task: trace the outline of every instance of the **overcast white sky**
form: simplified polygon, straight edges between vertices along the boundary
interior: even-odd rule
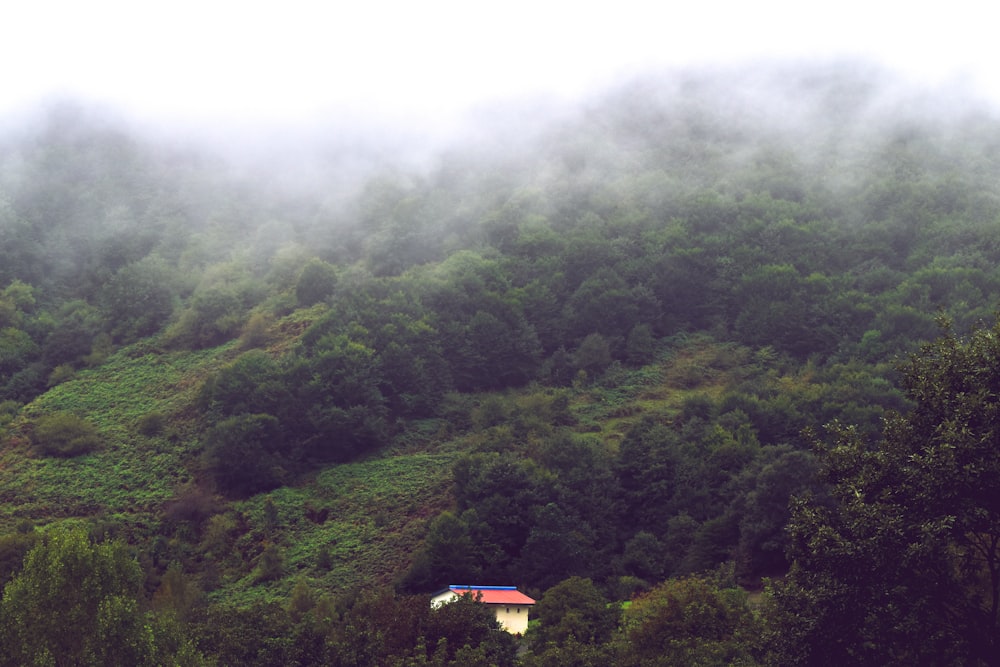
[[[863,55],[930,86],[961,78],[1000,101],[1000,74],[996,30],[998,11],[981,1],[953,0],[947,3],[843,0],[819,3],[800,0],[567,1],[525,0],[359,0],[348,2],[229,0],[8,0],[0,17],[0,114],[7,114],[57,94],[99,102],[146,120],[303,122],[337,114],[447,119],[476,103],[525,95],[570,96],[646,67],[734,63],[763,57],[804,58]]]

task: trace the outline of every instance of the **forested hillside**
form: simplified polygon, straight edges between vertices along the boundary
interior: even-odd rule
[[[907,89],[882,72],[851,65],[648,76],[544,117],[503,116],[415,164],[344,154],[294,188],[294,159],[281,160],[282,175],[139,131],[72,103],[44,109],[35,122],[0,134],[0,624],[1,664],[653,665],[660,664],[997,664],[1000,524],[997,393],[1000,389],[1000,114],[972,99]],[[510,584],[540,600],[523,643],[491,630],[489,614],[474,603],[429,610],[427,594],[452,583]]]

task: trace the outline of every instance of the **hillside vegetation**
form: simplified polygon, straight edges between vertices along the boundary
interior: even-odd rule
[[[52,106],[34,126],[0,136],[0,639],[13,648],[0,664],[248,664],[497,665],[820,664],[996,664],[1000,508],[990,498],[1000,487],[996,450],[1000,268],[1000,118],[985,106],[903,90],[881,71],[833,66],[641,78],[543,122],[499,124],[438,154],[423,168],[373,168],[364,174],[331,172],[298,188],[280,188],[197,150],[178,150],[71,104]],[[539,599],[536,623],[521,644],[489,630],[490,618],[475,603],[430,611],[426,594],[450,583],[512,584]],[[77,643],[56,640],[46,618],[88,619]],[[72,577],[93,583],[66,597]]]

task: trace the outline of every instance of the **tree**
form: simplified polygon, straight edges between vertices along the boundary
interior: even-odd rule
[[[550,502],[535,510],[529,534],[522,548],[519,560],[521,564],[518,570],[532,583],[541,587],[552,585],[562,577],[572,574],[578,575],[591,573],[596,563],[593,531],[586,521],[567,514],[558,503]]]
[[[383,381],[381,389],[393,414],[418,417],[433,415],[439,408],[445,393],[452,388],[450,367],[441,347],[437,330],[429,323],[427,314],[402,303],[400,307],[393,304],[394,310],[388,322],[373,330],[375,346],[378,350]],[[413,311],[412,317],[407,311]]]
[[[419,553],[401,585],[408,590],[413,592],[433,590],[448,582],[477,580],[481,574],[480,553],[470,534],[469,527],[464,519],[451,511],[444,511],[430,522],[423,549]]]
[[[462,390],[495,389],[523,384],[535,373],[541,354],[541,348],[536,334],[523,315],[508,308],[501,308],[500,317],[486,310],[477,310],[468,322],[464,336],[465,344],[456,366],[456,380]]]
[[[561,645],[572,639],[585,644],[602,644],[607,642],[616,628],[620,612],[618,605],[611,605],[591,579],[574,576],[564,580],[547,590],[532,610],[538,625],[532,632],[532,643],[537,652],[548,643]]]
[[[21,327],[25,322],[27,313],[33,310],[36,303],[33,287],[19,280],[15,279],[0,292],[0,327]]]
[[[207,407],[218,410],[223,416],[232,416],[245,413],[264,413],[281,415],[290,399],[290,393],[282,378],[282,371],[277,362],[266,352],[259,350],[250,350],[239,357],[208,380],[201,391],[200,399]]]
[[[249,495],[273,488],[280,483],[279,461],[275,454],[281,442],[281,436],[277,418],[266,414],[242,414],[221,421],[206,433],[206,452],[209,468],[222,490],[235,495]]]
[[[386,429],[387,410],[384,397],[379,389],[382,379],[379,357],[375,350],[356,339],[363,338],[368,332],[361,330],[350,334],[325,334],[318,340],[306,358],[301,357],[292,365],[287,377],[291,386],[295,387],[297,407],[303,414],[296,418],[296,426],[308,456],[322,460],[347,460],[380,444]]]
[[[785,555],[788,544],[788,537],[785,530],[789,517],[789,497],[809,491],[821,493],[820,484],[816,478],[816,460],[811,452],[779,448],[784,450],[757,473],[754,488],[745,495],[740,502],[739,521],[739,542],[737,554],[737,575],[744,577],[786,571],[788,566]]]
[[[585,371],[590,377],[597,377],[606,370],[613,360],[609,342],[605,337],[598,333],[591,333],[584,338],[573,356],[574,366],[579,370]]]
[[[66,363],[76,363],[90,353],[96,338],[104,324],[101,313],[97,308],[81,300],[72,300],[63,304],[56,313],[56,324],[44,340],[41,352],[42,360],[51,367]]]
[[[656,350],[656,341],[651,328],[648,324],[636,324],[629,333],[626,342],[626,358],[629,363],[635,365],[643,365],[649,363],[654,359]]]
[[[904,389],[917,406],[910,413],[889,416],[881,440],[870,446],[853,427],[831,426],[832,442],[822,448],[823,476],[832,485],[834,504],[829,507],[804,500],[795,503],[791,524],[793,569],[786,583],[772,586],[774,648],[781,664],[812,664],[819,660],[843,664],[1000,664],[1000,440],[1000,320],[991,328],[979,328],[963,339],[956,336],[946,324],[943,335],[902,364]]]
[[[630,574],[649,581],[657,581],[663,577],[665,566],[665,550],[663,545],[655,535],[646,531],[639,531],[625,543],[622,558],[623,568]]]
[[[149,256],[122,268],[111,278],[101,291],[99,298],[102,310],[116,340],[127,342],[155,333],[166,323],[173,311],[175,274],[161,258]]]
[[[308,307],[320,302],[332,295],[337,284],[337,273],[335,267],[314,257],[304,266],[296,284],[296,297],[298,304],[302,307]]]
[[[11,327],[0,329],[0,379],[5,379],[20,370],[37,356],[39,352],[39,347],[25,331]]]
[[[490,566],[482,575],[498,577],[513,576],[509,569],[509,560],[520,554],[533,528],[536,509],[554,500],[552,479],[533,461],[521,459],[510,452],[465,455],[454,464],[453,472],[458,509],[463,511],[463,520],[467,517],[465,510],[472,509],[480,521],[469,529],[482,550],[490,556],[484,560]]]
[[[178,320],[169,326],[166,333],[167,340],[176,345],[199,349],[221,344],[237,336],[246,317],[247,285],[218,284],[199,288],[190,299],[188,306],[181,314]]]
[[[570,324],[570,334],[579,340],[591,333],[598,333],[607,337],[625,337],[634,326],[638,324],[642,315],[655,317],[655,313],[642,313],[640,307],[641,300],[636,298],[625,282],[613,269],[601,267],[583,282],[571,297],[567,305],[567,318]]]
[[[679,448],[678,437],[674,431],[653,419],[646,417],[630,429],[621,445],[616,467],[621,487],[626,520],[623,527],[662,535],[665,521],[673,512],[672,500],[677,486],[675,482],[679,465]]]
[[[711,665],[754,664],[752,640],[756,629],[753,615],[746,601],[746,594],[737,589],[720,589],[713,582],[700,578],[669,579],[636,599],[624,613],[620,646],[617,664],[641,666],[652,665]]]
[[[513,667],[516,663],[517,642],[513,635],[502,631],[493,611],[484,604],[467,596],[461,596],[455,600],[431,610],[426,626],[425,637],[428,647],[441,645],[443,639],[451,659],[448,665],[464,665],[469,664],[496,665],[500,667]]]
[[[158,610],[171,612],[178,620],[183,621],[187,619],[191,611],[202,599],[202,591],[192,579],[184,573],[179,563],[175,561],[169,565],[152,599],[153,606]]]
[[[142,568],[120,540],[93,544],[84,529],[59,530],[51,532],[26,555],[22,571],[5,586],[0,604],[0,665],[97,665],[195,664],[199,658],[188,642],[157,622],[148,622],[137,606],[143,580]]]

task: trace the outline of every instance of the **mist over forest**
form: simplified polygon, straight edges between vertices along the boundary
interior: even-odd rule
[[[996,664],[1000,639],[1000,324],[1000,115],[994,106],[959,86],[922,89],[873,64],[846,61],[681,70],[638,76],[576,101],[535,98],[480,106],[458,126],[334,118],[322,125],[166,126],[66,98],[0,123],[0,642],[0,664],[654,665],[659,664]],[[429,609],[430,594],[451,584],[515,585],[538,601],[525,637],[497,632],[491,611],[472,602]]]

